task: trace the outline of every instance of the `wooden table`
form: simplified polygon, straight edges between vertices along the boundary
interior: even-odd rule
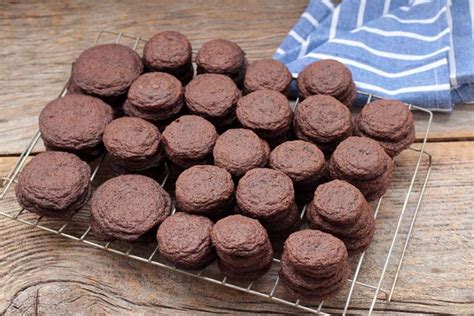
[[[175,1],[148,1],[51,1],[33,4],[27,2],[7,1],[0,2],[0,94],[1,98],[0,127],[0,176],[7,173],[37,128],[37,116],[44,104],[55,97],[67,78],[71,62],[84,49],[90,46],[98,30],[116,30],[148,38],[159,30],[171,29],[184,32],[196,48],[209,38],[221,37],[236,41],[246,50],[249,59],[270,57],[287,32],[296,21],[306,5],[306,1]],[[93,313],[144,313],[181,314],[214,312],[219,313],[299,313],[296,309],[171,272],[111,254],[0,217],[0,314],[32,313],[61,314],[68,312]],[[474,193],[473,173],[474,167],[474,108],[460,104],[452,114],[436,114],[426,149],[433,155],[433,169],[392,304],[377,304],[379,312],[453,313],[469,313],[474,311],[474,257],[473,253]],[[381,208],[381,220],[396,219],[405,187],[401,180],[413,168],[413,152],[404,152],[397,161],[398,174]],[[379,237],[373,247],[373,252],[388,245],[391,228],[383,224],[378,231]],[[356,311],[367,306],[369,297],[355,294],[352,305]],[[0,206],[2,210],[15,207],[14,196],[9,196]],[[417,114],[417,129],[424,130],[423,119]],[[367,264],[381,267],[376,256]]]

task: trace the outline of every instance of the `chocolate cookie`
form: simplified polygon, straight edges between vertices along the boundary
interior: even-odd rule
[[[367,207],[367,202],[364,197],[358,189],[347,182],[339,180],[333,180],[333,181],[320,185],[316,190],[314,194],[313,204],[319,215],[325,220],[334,225],[345,226],[353,225],[360,217],[363,209]]]
[[[72,75],[73,82],[82,90],[89,94],[99,96],[117,96],[125,93],[133,82],[143,71],[143,64],[139,55],[129,47],[118,44],[104,44],[95,46],[86,50],[78,57],[73,66]]]
[[[327,95],[332,96],[342,102],[346,107],[350,108],[356,97],[356,88],[352,79],[352,75],[349,69],[341,63],[335,60],[328,59],[314,62],[304,68],[302,72],[299,73],[297,83],[299,93],[301,98],[306,98],[312,95]]]
[[[177,179],[175,192],[176,196],[176,205],[179,210],[192,213],[197,213],[211,215],[222,211],[223,209],[230,208],[230,203],[232,199],[234,191],[234,184],[231,175],[224,169],[219,167],[208,165],[198,165],[190,168],[182,172]]]
[[[268,249],[269,241],[267,232],[258,220],[253,219],[240,215],[231,215],[220,220],[215,224],[212,230],[211,235],[212,242],[216,249],[218,255],[223,254],[233,257],[249,257],[256,256],[263,253]]]
[[[55,217],[66,217],[82,207],[86,202],[90,193],[90,177],[91,173],[89,165],[81,160],[73,154],[62,152],[49,151],[38,155],[28,162],[18,177],[18,182],[15,188],[16,197],[20,206],[30,211],[41,215]]]
[[[243,280],[252,281],[258,279],[270,269],[273,259],[273,253],[267,233],[261,224],[256,220],[240,215],[232,215],[218,221],[214,226],[211,233],[211,238],[216,250],[218,257],[218,265],[221,271],[229,278]]]
[[[195,115],[185,115],[178,118],[165,128],[163,134],[163,138],[166,156],[176,165],[183,168],[187,168],[193,165],[204,163],[209,160],[214,146],[216,142],[218,135],[214,126],[205,119]]]
[[[286,216],[294,203],[294,191],[293,184],[290,178],[280,171],[266,168],[256,168],[247,172],[239,181],[236,192],[236,201],[240,211],[246,215],[255,218],[268,221]]]
[[[158,228],[157,237],[159,251],[167,260],[181,268],[195,270],[202,269],[215,259],[215,252],[212,245],[210,235],[213,225],[212,221],[206,217],[179,212],[165,219]]]
[[[112,168],[120,174],[122,171],[134,173],[157,167],[158,167],[164,159],[162,141],[162,136],[157,127],[150,123],[140,118],[124,117],[112,121],[106,128],[104,134],[104,143],[111,158],[112,167],[116,166],[119,168]]]
[[[238,101],[236,113],[239,121],[243,127],[253,130],[256,134],[265,139],[271,140],[283,134],[287,135],[291,127],[291,123],[293,118],[293,113],[289,105],[288,99],[282,94],[278,92],[266,89],[253,92],[243,97]]]
[[[136,80],[132,84],[128,92],[128,98],[124,106],[125,113],[129,116],[136,116],[154,122],[165,120],[177,114],[182,108],[184,104],[183,92],[183,88],[179,80],[169,74],[161,72],[154,72],[142,75]]]
[[[191,44],[187,38],[181,33],[173,31],[164,31],[156,34],[148,40],[143,49],[143,61],[148,70],[153,71],[169,73],[180,79],[186,75],[186,74],[192,66],[192,49]]]
[[[378,141],[379,143],[392,158],[397,155],[402,151],[410,146],[415,141],[415,130],[413,116],[408,107],[402,102],[395,100],[379,100],[370,103],[364,107],[356,118],[356,134],[362,136],[370,137]]]
[[[289,94],[292,77],[291,74],[287,68],[282,62],[272,59],[264,59],[253,62],[249,65],[246,72],[244,80],[244,92],[247,94],[257,90],[266,89],[277,91],[285,95]]]
[[[331,96],[323,95],[315,95],[307,98],[299,104],[296,109],[294,122],[296,134],[298,138],[315,143],[325,154],[330,154],[335,148],[337,144],[352,134],[352,121],[351,114],[347,107]]]
[[[214,161],[215,165],[224,168],[232,174],[233,176],[240,177],[245,174],[248,170],[259,167],[265,167],[268,161],[270,150],[268,143],[257,136],[253,131],[245,129],[230,129],[220,135],[216,142],[213,152]]]
[[[98,238],[108,240],[117,239],[129,241],[135,241],[151,229],[158,226],[171,213],[171,200],[168,194],[157,182],[150,178],[140,175],[123,175],[111,179],[102,184],[94,193],[91,204],[91,224],[92,230]]]
[[[363,193],[367,200],[373,200],[378,198],[385,193],[393,170],[393,162],[378,143],[370,138],[353,136],[348,138],[339,144],[331,157],[328,170],[332,178],[344,180],[355,186]]]
[[[313,184],[317,183],[325,173],[325,162],[324,155],[318,147],[312,143],[300,140],[294,140],[285,142],[275,148],[270,155],[270,167],[281,171],[291,178],[294,184],[300,186]]]
[[[46,148],[49,150],[59,150],[74,153],[86,160],[94,158],[100,155],[103,151],[102,137],[106,125],[112,121],[113,117],[113,112],[111,107],[99,99],[90,96],[80,95],[66,95],[47,104],[39,116],[39,126],[42,138]]]
[[[334,273],[343,269],[347,263],[348,254],[345,246],[343,242],[337,238],[329,234],[316,230],[305,229],[294,233],[286,240],[284,247],[284,251],[288,256],[288,262],[300,273],[310,277],[327,277],[333,275]]]
[[[225,127],[231,124],[235,119],[235,109],[240,96],[240,92],[234,82],[226,76],[218,74],[203,74],[197,76],[186,86],[185,97],[185,101],[188,108],[193,113],[204,117],[219,128]]]
[[[213,73],[227,75],[239,85],[242,81],[245,74],[246,64],[245,53],[238,45],[230,41],[222,39],[215,39],[207,42],[200,48],[196,57],[197,70],[199,74],[204,73]]]

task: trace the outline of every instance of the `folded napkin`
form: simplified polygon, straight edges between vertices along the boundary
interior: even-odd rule
[[[328,0],[311,0],[304,13],[277,50],[273,58],[285,63],[295,77],[307,65],[319,59],[334,59],[343,63],[351,69],[358,90],[387,98],[397,99],[437,111],[449,111],[459,102],[474,103],[474,0],[431,0],[345,0],[337,6]]]

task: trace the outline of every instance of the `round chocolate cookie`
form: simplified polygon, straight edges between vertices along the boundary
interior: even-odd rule
[[[212,245],[210,234],[214,223],[206,217],[179,212],[166,218],[161,224],[158,229],[157,234],[158,247],[161,254],[170,262],[181,268],[195,270],[202,269],[215,259],[215,252]]]
[[[281,93],[271,90],[264,89],[253,92],[243,97],[238,101],[236,113],[239,121],[243,127],[253,130],[258,135],[263,138],[272,138],[288,133],[291,127],[291,123],[293,118],[293,113],[289,105],[288,99]]]
[[[219,269],[229,278],[243,280],[252,281],[257,279],[264,275],[270,268],[273,260],[273,253],[267,233],[261,224],[256,220],[240,215],[232,215],[219,220],[214,226],[211,233],[211,238],[217,252]]]
[[[247,93],[263,89],[273,90],[281,93],[285,95],[289,94],[292,77],[291,74],[287,68],[282,62],[272,59],[263,59],[254,62],[249,65],[246,72],[244,80],[244,92]]]
[[[131,241],[135,241],[151,229],[158,226],[170,213],[171,209],[171,200],[168,194],[157,182],[150,178],[140,175],[122,175],[111,179],[100,185],[93,195],[91,206],[91,224],[92,230],[96,236],[101,239],[108,240],[117,239]]]
[[[187,38],[181,33],[174,31],[164,31],[156,34],[148,40],[143,49],[143,61],[148,70],[153,71],[166,72],[178,77],[182,77],[192,66],[192,49],[191,44]]]
[[[106,125],[112,121],[113,117],[113,112],[111,107],[99,99],[90,96],[80,95],[66,95],[47,104],[39,116],[39,126],[42,138],[46,148],[50,150],[59,150],[74,153],[86,160],[99,156],[103,150],[102,137]]]
[[[355,186],[360,190],[367,200],[371,201],[378,198],[383,195],[388,187],[389,182],[393,169],[393,162],[380,145],[376,141],[369,138],[353,136],[348,138],[339,144],[331,157],[328,167],[330,175],[333,179],[340,179],[348,182]]]
[[[367,202],[359,190],[354,186],[347,182],[339,180],[333,180],[333,181],[320,185],[316,190],[314,194],[313,204],[319,215],[325,220],[334,225],[345,226],[353,225],[360,217],[363,209],[367,207]]]
[[[197,69],[198,73],[213,73],[227,75],[238,84],[242,81],[245,74],[246,64],[245,53],[237,44],[227,40],[221,39],[207,41],[199,50],[196,59]]]
[[[350,70],[343,64],[335,60],[328,59],[314,62],[305,67],[302,72],[299,73],[297,83],[299,93],[301,98],[306,98],[312,95],[327,95],[332,96],[342,102],[346,107],[350,108],[356,97],[356,90]]]
[[[176,205],[179,210],[191,213],[197,213],[209,215],[220,212],[223,209],[230,208],[230,204],[234,193],[234,185],[231,174],[222,168],[210,165],[196,165],[182,172],[177,179],[175,192],[176,196]]]
[[[280,263],[281,268],[280,271],[280,277],[289,283],[291,287],[304,294],[309,294],[322,296],[326,293],[330,293],[335,291],[330,291],[337,285],[343,285],[347,280],[347,276],[349,268],[348,262],[342,269],[337,271],[332,275],[325,277],[320,277],[318,278],[307,276],[298,272],[292,265],[288,258],[288,254],[284,253],[281,258]],[[344,283],[340,282],[344,280]]]
[[[294,140],[285,142],[273,149],[270,155],[270,166],[274,169],[281,171],[291,178],[295,185],[312,184],[318,182],[325,173],[325,162],[324,155],[318,147],[312,143],[300,140]]]
[[[135,116],[154,122],[167,119],[177,114],[182,108],[184,104],[183,93],[183,88],[179,80],[169,74],[161,72],[153,72],[141,75],[138,79],[133,82],[128,92],[128,98],[124,107],[125,113],[129,116]]]
[[[288,256],[288,262],[300,273],[312,277],[326,277],[334,274],[334,273],[343,269],[347,263],[348,254],[345,246],[343,242],[337,238],[329,234],[316,230],[305,229],[291,234],[284,244],[284,251]]]
[[[183,115],[166,127],[163,133],[163,138],[165,149],[165,154],[173,163],[182,168],[187,168],[193,165],[205,163],[209,160],[218,136],[215,127],[208,121],[201,117],[194,115]]]
[[[337,144],[352,134],[352,120],[350,110],[336,99],[330,96],[324,95],[315,95],[307,98],[299,104],[296,109],[294,122],[296,134],[298,138],[315,143],[326,155],[330,153],[336,148]]]
[[[220,135],[216,142],[213,152],[214,161],[215,165],[224,168],[232,174],[233,176],[240,177],[245,174],[248,170],[259,167],[265,167],[268,161],[270,150],[268,143],[257,136],[253,131],[245,129],[230,129]]]
[[[415,130],[413,116],[409,108],[402,102],[395,100],[379,100],[370,103],[363,108],[356,119],[356,134],[372,138],[378,141],[388,154],[393,157],[397,155],[403,150],[409,147],[415,141]]]
[[[218,255],[223,254],[233,257],[246,257],[250,258],[263,253],[268,249],[269,243],[268,235],[264,227],[260,224],[258,220],[249,218],[241,215],[231,215],[220,220],[215,224],[212,230],[211,235],[212,242],[216,249]]]
[[[117,166],[116,170],[125,170],[129,172],[138,172],[155,167],[159,166],[163,159],[163,155],[162,136],[157,127],[143,119],[130,117],[123,117],[112,121],[106,128],[104,134],[104,143],[107,150],[111,157],[112,167]]]
[[[256,168],[247,172],[239,181],[236,192],[236,201],[240,211],[244,214],[251,217],[263,220],[271,221],[286,216],[294,203],[294,191],[293,184],[290,178],[281,171],[264,168]]]
[[[16,197],[20,205],[27,210],[42,215],[54,217],[66,217],[82,207],[86,202],[90,193],[90,179],[91,173],[89,165],[73,154],[62,152],[49,151],[38,155],[28,162],[18,177],[18,182],[15,188]]]
[[[186,87],[185,96],[186,105],[192,113],[202,116],[218,127],[224,127],[232,123],[235,119],[235,109],[240,96],[240,92],[234,82],[226,76],[218,74],[204,74],[196,76]]]
[[[95,46],[86,50],[78,57],[73,66],[72,73],[73,82],[82,90],[89,94],[99,96],[117,96],[125,93],[132,83],[143,71],[143,64],[139,55],[129,47],[118,44],[104,44]]]

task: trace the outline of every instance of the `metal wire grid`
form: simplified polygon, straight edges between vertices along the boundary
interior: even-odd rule
[[[354,272],[349,282],[349,289],[343,309],[343,316],[348,312],[353,293],[357,284],[373,291],[372,300],[367,314],[372,314],[380,293],[384,294],[384,301],[391,302],[398,278],[421,204],[431,171],[432,161],[431,155],[425,151],[425,147],[433,116],[431,111],[412,105],[408,105],[409,109],[425,112],[428,116],[427,126],[420,149],[410,148],[410,150],[418,152],[418,158],[399,214],[397,223],[378,281],[375,285],[358,281],[365,257],[365,252],[360,255]],[[292,301],[276,296],[276,290],[279,284],[279,279],[277,275],[269,292],[264,292],[253,289],[254,281],[244,286],[238,285],[228,282],[226,277],[221,278],[204,276],[205,269],[197,272],[183,270],[169,264],[155,260],[158,253],[157,244],[148,256],[133,254],[135,244],[129,244],[126,251],[111,248],[111,242],[102,243],[89,239],[91,229],[90,225],[80,234],[76,236],[65,232],[66,227],[70,224],[74,215],[63,223],[58,229],[52,228],[41,224],[43,217],[38,215],[33,222],[19,217],[26,211],[20,207],[13,215],[4,211],[0,211],[1,215],[25,224],[71,239],[117,254],[164,268],[176,271],[186,275],[198,278],[265,298],[301,309],[305,311],[324,315],[328,315],[323,311],[324,301],[315,307],[310,305],[304,305],[300,300]],[[428,158],[428,164],[426,175],[422,179],[421,188],[405,239],[401,254],[398,259],[395,275],[389,290],[383,289],[382,284],[390,261],[392,257],[396,241],[400,236],[400,230],[417,177],[424,157]],[[40,137],[40,133],[38,129],[8,175],[3,178],[3,189],[0,195],[0,201],[4,198],[22,169]],[[147,42],[143,39],[117,32],[107,31],[99,31],[94,44],[101,42],[101,37],[105,34],[115,36],[115,42],[120,43],[123,38],[134,40],[132,49],[136,50],[140,42]],[[93,181],[102,165],[105,155],[100,158],[91,175],[91,181]],[[368,103],[375,99],[382,99],[371,94],[359,92],[360,95],[365,95]],[[375,208],[374,217],[378,215],[382,199],[380,198]],[[161,184],[165,185],[168,178],[168,170],[165,165],[165,173]],[[280,259],[274,258],[272,263],[278,267]],[[64,87],[59,96],[64,96],[68,90]],[[303,218],[306,207],[303,207],[301,215]],[[295,106],[299,103],[297,99]]]

